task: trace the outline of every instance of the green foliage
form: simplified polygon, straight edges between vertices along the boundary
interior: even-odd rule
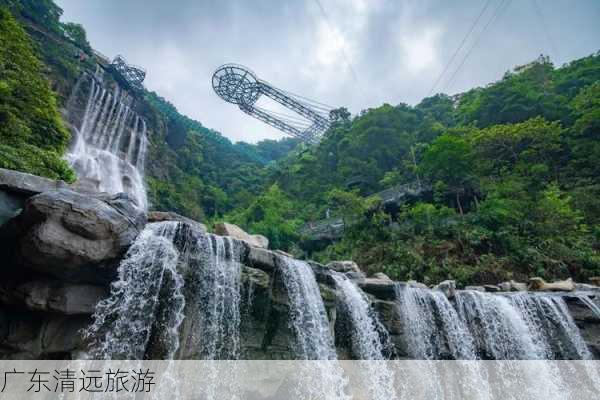
[[[337,258],[352,258],[368,272],[382,271],[397,279],[417,279],[430,284],[449,277],[463,284],[496,282],[507,279],[524,279],[537,274],[549,279],[571,276],[578,279],[600,274],[599,236],[600,156],[600,54],[595,54],[557,69],[544,57],[508,73],[499,82],[452,97],[440,95],[425,99],[416,107],[387,105],[364,111],[353,119],[346,118],[336,121],[319,146],[306,149],[281,160],[270,172],[269,181],[274,182],[297,203],[296,218],[306,221],[324,219],[326,210],[345,221],[344,238],[323,249],[306,255],[325,262]],[[431,186],[433,193],[388,214],[378,201],[368,204],[369,195],[382,189],[408,183]]]
[[[264,193],[255,199],[249,207],[244,210],[228,215],[226,220],[237,224],[252,233],[265,235],[269,240],[271,248],[290,250],[298,239],[297,231],[301,222],[294,217],[296,206],[275,183],[267,189]]]
[[[74,181],[74,173],[61,157],[68,145],[70,136],[61,119],[54,94],[42,72],[42,64],[35,55],[31,41],[23,29],[6,9],[0,8],[0,143],[0,167],[15,169],[30,173],[68,181]]]

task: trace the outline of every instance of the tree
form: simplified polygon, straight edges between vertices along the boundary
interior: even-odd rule
[[[61,158],[69,143],[70,135],[63,123],[56,103],[56,99],[43,72],[42,64],[35,55],[31,41],[23,29],[5,8],[0,8],[0,167],[13,169],[57,179],[74,181],[74,173],[65,161]]]
[[[464,212],[461,200],[461,195],[465,193],[467,188],[472,185],[473,175],[473,162],[472,149],[469,141],[462,137],[449,134],[444,134],[436,139],[425,151],[419,170],[432,182],[441,182],[448,192],[454,196],[458,210],[462,215]]]

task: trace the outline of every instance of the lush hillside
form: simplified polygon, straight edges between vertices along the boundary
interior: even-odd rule
[[[0,0],[0,5],[11,11],[2,13],[1,71],[0,102],[2,109],[0,116],[8,122],[2,125],[2,151],[0,155],[0,166],[73,181],[74,175],[62,157],[69,144],[69,136],[57,110],[65,106],[79,76],[84,73],[94,73],[97,57],[87,40],[85,30],[80,24],[61,22],[62,11],[52,0]],[[224,212],[249,205],[253,197],[263,189],[264,166],[282,157],[298,144],[296,140],[284,139],[280,141],[266,140],[256,144],[232,143],[220,134],[179,113],[171,103],[154,93],[145,92],[137,95],[137,110],[148,122],[151,144],[146,178],[151,206],[156,209],[173,211],[204,221],[222,216]],[[18,87],[22,96],[14,95]]]
[[[546,57],[512,70],[498,82],[454,96],[441,94],[425,99],[417,106],[387,104],[363,111],[352,119],[344,108],[335,113],[337,119],[319,146],[306,147],[295,140],[264,141],[257,144],[233,143],[218,133],[179,113],[174,106],[157,94],[146,92],[137,95],[136,110],[148,123],[151,143],[146,168],[146,180],[152,208],[173,211],[205,221],[226,219],[270,238],[273,246],[323,259],[353,258],[369,272],[382,271],[397,279],[416,279],[432,283],[449,277],[464,282],[487,282],[538,275],[550,278],[571,276],[581,279],[600,274],[600,164],[600,53],[555,68]],[[3,10],[0,17],[0,166],[71,180],[74,175],[61,158],[70,140],[59,114],[79,76],[94,71],[97,59],[80,25],[60,22],[62,11],[50,0],[0,0],[15,17]],[[297,234],[304,223],[324,218],[327,212],[347,222],[343,239],[324,248],[300,247],[304,239]],[[406,182],[431,188],[431,194],[388,215],[371,194]]]
[[[465,282],[485,282],[536,275],[551,277],[573,276],[583,278],[600,274],[599,242],[600,238],[600,168],[600,53],[555,68],[545,57],[509,72],[499,82],[452,97],[440,94],[424,100],[415,107],[386,105],[364,111],[353,120],[339,120],[320,145],[288,158],[270,174],[271,187],[247,209],[233,213],[230,218],[252,230],[263,233],[292,247],[299,238],[289,226],[324,217],[326,208],[348,222],[343,240],[314,255],[324,260],[343,257],[353,258],[370,271],[383,271],[395,278],[435,282],[449,277]],[[364,196],[401,183],[419,183],[433,188],[433,200],[404,206],[397,215],[389,216]],[[263,224],[267,221],[282,221],[279,228],[271,223]]]
[[[43,74],[43,66],[35,52],[33,43],[23,29],[6,8],[0,7],[0,167],[20,170],[39,175],[70,181],[74,179],[73,171],[61,157],[69,142],[70,136],[61,119],[56,102],[55,94],[51,91],[49,82]]]

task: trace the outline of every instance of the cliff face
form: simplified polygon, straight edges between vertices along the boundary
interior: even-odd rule
[[[150,358],[204,358],[208,352],[218,357],[226,354],[206,346],[212,334],[224,341],[228,332],[239,332],[239,343],[229,343],[238,357],[248,359],[295,359],[298,355],[299,329],[312,329],[313,322],[303,320],[308,317],[326,318],[338,358],[360,358],[355,336],[362,333],[352,316],[354,306],[340,284],[342,278],[361,288],[374,322],[371,330],[382,356],[392,358],[422,357],[415,349],[413,338],[427,332],[440,340],[424,341],[431,357],[452,358],[458,356],[449,341],[463,312],[477,312],[484,325],[468,327],[476,344],[465,343],[487,358],[495,355],[485,351],[487,338],[497,333],[484,323],[503,310],[490,308],[495,313],[486,313],[482,303],[506,305],[504,299],[512,294],[456,291],[451,283],[440,285],[436,290],[420,289],[416,283],[397,284],[383,276],[364,278],[354,263],[341,261],[327,266],[296,261],[284,253],[253,246],[243,241],[206,234],[202,224],[168,213],[149,213],[150,225],[144,212],[135,207],[126,195],[87,194],[65,184],[12,171],[0,170],[1,213],[8,218],[0,230],[2,266],[0,270],[0,353],[2,358],[76,358],[88,351],[90,336],[86,340],[81,333],[94,323],[91,316],[102,298],[121,312],[124,299],[111,282],[129,280],[140,287],[131,304],[145,303],[149,289],[156,290],[157,304],[146,311],[133,308],[123,317],[132,321],[142,317],[148,328],[147,339],[138,356]],[[576,342],[581,337],[594,358],[600,357],[600,315],[594,313],[594,303],[600,295],[600,288],[581,286],[578,290],[547,295],[514,293],[532,313],[540,306],[544,311],[539,317],[551,336],[565,348],[548,350],[557,358],[578,358],[583,350]],[[286,268],[300,269],[304,264],[309,266],[308,280],[314,280],[320,299],[310,298],[310,281],[296,281],[292,286]],[[147,259],[161,259],[162,275],[147,275]],[[315,302],[323,304],[324,315],[299,313],[315,307]],[[431,324],[425,331],[412,323],[415,316]],[[163,334],[176,326],[176,346]],[[144,242],[148,229],[163,233]],[[164,268],[169,262],[173,250],[173,269]],[[216,313],[202,307],[214,303]],[[514,356],[528,355],[516,348]],[[161,257],[144,257],[153,251]],[[172,230],[168,235],[164,233],[165,226]]]

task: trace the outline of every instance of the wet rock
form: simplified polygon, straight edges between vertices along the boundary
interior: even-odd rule
[[[215,234],[223,236],[230,236],[237,239],[245,241],[252,246],[262,248],[268,248],[269,242],[267,238],[262,235],[251,235],[246,232],[236,225],[227,223],[219,223],[215,225]]]
[[[344,273],[352,272],[355,273],[362,274],[362,272],[357,264],[353,261],[332,261],[325,266],[337,272]]]
[[[29,197],[44,192],[69,187],[69,185],[63,181],[58,181],[21,172],[0,168],[0,190]]]
[[[8,328],[8,334],[0,340],[0,346],[9,349],[14,353],[10,357],[15,359],[15,354],[22,358],[33,359],[50,358],[84,348],[84,343],[81,334],[81,330],[88,326],[91,321],[88,316],[64,316],[48,314],[28,313],[19,314],[15,313],[8,313],[5,318]]]
[[[388,279],[384,279],[372,277],[373,278],[367,278],[362,281],[358,283],[359,287],[365,292],[371,294],[379,299],[386,300],[390,300],[395,299],[396,295],[396,284],[392,281]]]
[[[566,280],[553,282],[549,283],[545,281],[539,277],[535,277],[529,279],[529,290],[538,291],[571,291],[575,290],[575,284],[571,278],[569,278]]]
[[[421,289],[428,289],[428,286],[423,283],[414,280],[410,280],[405,283],[409,286],[409,287]]]
[[[80,194],[67,189],[62,189],[43,193],[28,199],[22,212],[7,224],[7,228],[16,239],[15,256],[18,264],[42,273],[74,282],[92,282],[105,283],[114,276],[119,259],[136,237],[145,224],[145,215],[135,207],[126,194],[120,194],[112,196],[104,195],[93,197]]]
[[[371,278],[383,280],[388,281],[392,281],[387,275],[381,272],[377,272],[371,276]]]
[[[208,231],[205,225],[201,223],[173,212],[151,211],[147,213],[147,219],[149,223],[152,222],[175,221],[184,223],[194,227],[197,231],[205,233]]]
[[[23,306],[34,311],[45,311],[61,313],[66,315],[83,314],[93,314],[96,304],[108,295],[108,290],[104,287],[88,285],[64,284],[58,281],[31,281],[12,287],[3,286],[0,290],[0,299],[5,303],[17,306]]]
[[[500,291],[508,292],[511,290],[511,286],[509,282],[502,282],[497,285],[499,287]]]
[[[465,288],[463,289],[473,291],[484,292],[486,291],[484,286],[465,286]]]
[[[435,286],[433,290],[437,290],[443,292],[445,296],[449,299],[455,298],[454,297],[456,293],[456,282],[453,280],[446,280],[442,282]]]
[[[21,210],[24,204],[24,199],[16,195],[0,190],[0,225],[2,225],[7,221],[16,216]]]
[[[577,291],[596,292],[600,292],[600,287],[593,285],[581,283],[576,283],[575,286],[575,290]]]
[[[589,278],[589,280],[592,285],[600,287],[600,276],[595,276],[597,277],[593,277]]]
[[[266,249],[255,247],[250,247],[247,258],[247,263],[249,266],[267,271],[271,271],[275,269],[277,264],[277,257],[280,257],[276,253]]]
[[[488,292],[493,293],[501,291],[500,287],[496,285],[483,285],[485,292]]]
[[[510,290],[513,291],[527,291],[527,284],[522,282],[517,282],[513,280],[511,280],[509,281],[510,285]]]

